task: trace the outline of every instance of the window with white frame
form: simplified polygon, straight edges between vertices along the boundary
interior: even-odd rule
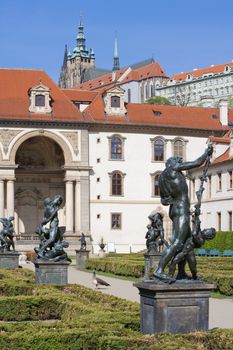
[[[113,196],[123,196],[123,181],[125,174],[124,174],[119,171],[115,171],[111,173],[110,174],[110,195]]]
[[[228,188],[231,189],[233,188],[233,171],[231,170],[229,170],[228,173]]]
[[[221,212],[217,212],[217,230],[220,231],[221,231]]]
[[[161,173],[159,172],[154,173],[156,174],[152,174],[152,194],[153,198],[155,196],[160,196],[159,180],[159,178]]]
[[[185,159],[185,144],[184,140],[180,139],[178,139],[174,141],[173,148],[173,152],[174,156],[177,156],[182,158]]]
[[[228,211],[228,227],[229,231],[232,231],[232,211]]]
[[[217,175],[217,189],[218,191],[222,191],[222,175],[223,174],[219,173]]]
[[[125,139],[119,135],[114,135],[110,137],[109,138],[109,145],[110,151],[109,150],[110,155],[109,158],[111,160],[123,160],[123,151],[124,141]]]
[[[165,154],[165,144],[164,140],[159,138],[160,139],[156,139],[153,144],[153,160],[156,161],[164,161],[165,157],[164,152]]]
[[[122,227],[122,214],[120,213],[111,213],[111,229],[114,230],[120,230]]]

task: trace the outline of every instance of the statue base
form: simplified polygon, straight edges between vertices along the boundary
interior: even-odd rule
[[[70,262],[66,260],[62,261],[62,260],[57,262],[40,259],[38,259],[38,258],[34,260],[35,270],[35,278],[36,284],[47,284],[64,285],[68,283],[68,267],[70,264]]]
[[[184,281],[177,281],[171,285],[161,282],[148,282],[134,283],[134,286],[139,289],[140,299],[140,316],[141,332],[145,334],[151,334],[159,332],[184,333],[193,332],[199,330],[205,331],[208,330],[209,320],[209,303],[210,291],[215,289],[214,285],[205,283],[201,281]]]
[[[86,266],[86,261],[89,257],[90,250],[76,250],[76,267],[81,270],[84,270]]]
[[[0,268],[2,268],[15,269],[19,267],[19,259],[20,253],[14,251],[10,251],[8,252],[0,253]]]
[[[158,265],[161,255],[162,254],[158,252],[156,253],[146,253],[148,252],[144,253],[144,280],[148,280],[150,276],[149,276],[151,271],[153,270],[153,271],[157,269]]]

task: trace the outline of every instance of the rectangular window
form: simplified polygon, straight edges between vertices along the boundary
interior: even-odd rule
[[[218,191],[222,191],[222,175],[223,174],[219,173],[217,175],[217,189]]]
[[[228,211],[228,223],[229,231],[232,231],[232,211]]]
[[[221,231],[221,212],[217,212],[217,230],[220,231]]]
[[[39,94],[35,96],[35,106],[42,107],[46,106],[45,105],[45,96],[40,94]]]
[[[232,170],[230,171],[228,171],[228,183],[229,189],[232,189],[233,187],[233,174]]]
[[[122,220],[121,213],[111,213],[111,229],[121,229],[122,224]]]

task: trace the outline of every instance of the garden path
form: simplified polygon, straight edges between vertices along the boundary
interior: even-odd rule
[[[210,298],[209,313],[209,328],[211,329],[216,327],[221,328],[233,328],[233,299],[224,299]],[[109,294],[135,302],[139,302],[140,298],[138,293],[138,289],[133,286],[133,282],[105,276],[99,276],[111,285],[108,287],[99,287],[98,290],[106,294]],[[68,283],[73,284],[79,284],[89,288],[96,289],[92,283],[92,273],[77,270],[74,266],[70,266],[68,272]],[[30,263],[23,266],[33,270],[34,270],[34,264]]]

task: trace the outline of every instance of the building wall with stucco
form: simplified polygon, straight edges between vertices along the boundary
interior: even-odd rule
[[[113,130],[90,131],[89,138],[90,165],[93,170],[90,176],[90,200],[91,222],[91,229],[94,251],[98,251],[98,243],[102,237],[107,245],[118,252],[122,252],[139,251],[145,248],[145,241],[146,227],[149,223],[148,216],[152,211],[161,211],[164,215],[164,223],[167,239],[171,238],[171,222],[168,216],[168,207],[162,206],[160,202],[160,197],[153,194],[153,177],[156,173],[160,173],[165,167],[165,161],[174,154],[173,145],[175,140],[179,138],[184,141],[185,158],[188,160],[193,160],[200,156],[205,150],[207,141],[207,136],[197,134],[196,136],[171,134],[167,135],[164,129],[162,133],[155,129],[153,133],[151,129],[143,130],[138,130],[126,131],[124,128]],[[111,153],[110,142],[114,135],[122,136],[123,144],[123,160],[111,160],[110,153]],[[111,194],[111,174],[115,171],[119,171],[123,176],[123,194],[120,196],[115,196]],[[165,154],[164,161],[153,161],[153,142],[158,138],[162,138],[165,142]],[[111,217],[112,213],[121,213],[121,229],[115,229],[111,228]]]

